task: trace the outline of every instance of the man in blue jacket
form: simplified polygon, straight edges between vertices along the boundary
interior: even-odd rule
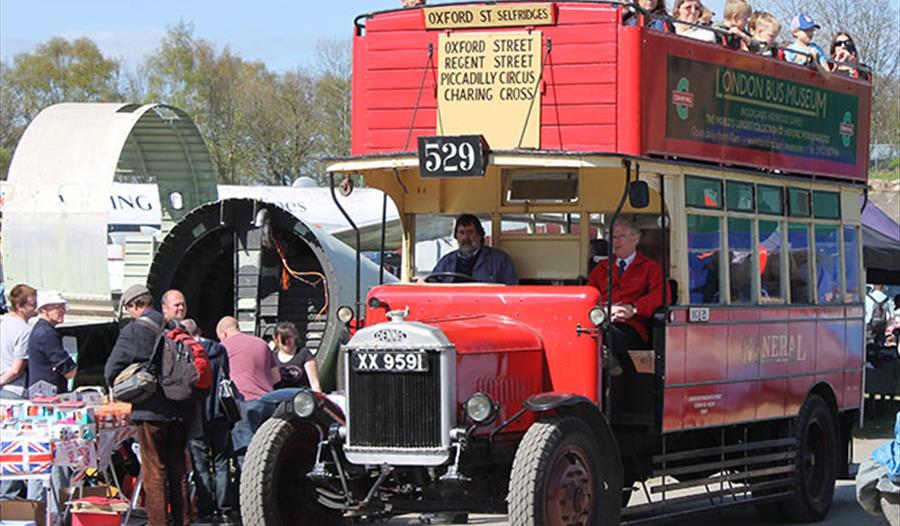
[[[470,276],[475,282],[498,283],[510,285],[518,285],[518,278],[513,264],[509,256],[503,251],[490,247],[484,246],[485,232],[478,218],[471,214],[462,214],[457,218],[454,230],[454,236],[458,243],[459,248],[441,258],[433,270],[433,274],[442,273],[452,273],[462,275],[458,277],[446,275],[436,277],[437,281],[449,283],[468,281],[463,276]]]

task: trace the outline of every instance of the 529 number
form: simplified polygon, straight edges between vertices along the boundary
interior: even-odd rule
[[[419,137],[419,161],[420,169],[422,177],[480,177],[484,175],[484,148],[480,136],[443,136],[439,137]]]

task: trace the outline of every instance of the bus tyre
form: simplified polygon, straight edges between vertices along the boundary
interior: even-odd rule
[[[243,525],[289,526],[328,526],[340,523],[340,517],[336,512],[319,505],[312,482],[306,477],[314,462],[316,442],[312,437],[313,428],[293,425],[290,421],[279,418],[270,418],[256,432],[248,448],[240,479],[240,505]]]
[[[529,428],[517,449],[510,478],[508,502],[510,524],[516,526],[586,526],[618,524],[621,487],[609,492],[609,482],[603,473],[599,447],[592,431],[582,420],[572,417],[554,417],[538,421]],[[615,509],[611,510],[602,503],[613,500]]]
[[[819,395],[810,395],[805,402],[798,416],[795,431],[797,442],[797,454],[795,462],[795,477],[794,486],[797,490],[791,499],[782,503],[785,518],[793,522],[807,523],[820,521],[826,516],[832,504],[837,470],[837,433],[834,416],[826,402]]]

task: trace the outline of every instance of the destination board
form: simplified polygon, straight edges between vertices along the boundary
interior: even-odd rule
[[[439,38],[437,103],[440,117],[437,121],[437,135],[483,135],[493,149],[537,148],[539,144],[541,99],[540,86],[542,37],[540,31],[484,33],[441,34]]]
[[[528,26],[549,25],[555,24],[555,13],[551,3],[510,3],[497,5],[479,5],[440,7],[427,8],[423,10],[426,29],[441,29]]]

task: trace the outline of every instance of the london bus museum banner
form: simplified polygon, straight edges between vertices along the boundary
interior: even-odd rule
[[[661,136],[662,126],[648,126],[648,150],[657,153],[676,154],[773,169],[861,178],[865,176],[867,156],[857,153],[861,130],[860,112],[860,95],[828,89],[827,82],[808,83],[771,75],[749,69],[763,61],[756,58],[741,63],[741,67],[668,54],[667,62],[665,137]],[[821,75],[811,69],[800,73],[812,77]],[[868,114],[863,125],[868,126]]]

